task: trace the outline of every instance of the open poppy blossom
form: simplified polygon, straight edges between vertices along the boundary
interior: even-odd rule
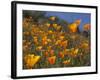
[[[27,54],[29,55],[25,55],[24,60],[25,63],[27,68],[32,69],[36,63],[40,60],[40,56],[36,56],[33,54]]]
[[[48,62],[52,65],[55,64],[56,60],[56,56],[53,56],[48,58]]]

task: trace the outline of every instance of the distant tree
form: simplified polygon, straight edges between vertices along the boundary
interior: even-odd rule
[[[23,18],[28,18],[32,17],[33,21],[38,22],[39,19],[41,19],[45,18],[45,12],[41,11],[35,11],[31,10],[33,11],[29,10],[23,10]]]

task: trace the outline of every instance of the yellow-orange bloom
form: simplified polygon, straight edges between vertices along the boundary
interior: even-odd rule
[[[57,56],[53,56],[48,58],[48,62],[53,65],[54,63],[55,65],[56,57]]]
[[[64,49],[64,55],[68,55],[70,53],[70,49]]]
[[[47,39],[48,42],[51,42],[51,39]]]
[[[70,32],[74,32],[72,33],[77,32],[77,27],[78,27],[76,23],[73,23],[69,25],[69,28]]]
[[[55,43],[55,45],[59,45],[61,42],[61,40],[57,40]]]
[[[50,30],[49,29],[48,34],[53,34],[53,32],[54,31]]]
[[[42,45],[47,45],[49,43],[46,41],[42,41]]]
[[[50,23],[46,23],[46,26],[49,27],[50,27]]]
[[[39,46],[35,49],[38,50],[42,50],[42,46]]]
[[[57,30],[59,31],[61,28],[61,26],[57,26],[56,29]]]
[[[53,46],[47,46],[47,50],[50,51],[52,47]]]
[[[47,45],[48,44],[47,37],[48,36],[44,36],[42,39],[42,43],[43,45]]]
[[[55,28],[59,27],[58,26],[58,24],[54,23],[53,26]]]
[[[71,54],[71,56],[76,57],[78,55],[79,49],[78,48],[76,49],[72,49]]]
[[[60,36],[60,40],[63,40],[65,37],[64,36]]]
[[[84,42],[81,46],[81,47],[87,49],[85,48],[89,48],[89,44]]]
[[[69,60],[66,60],[61,63],[65,64],[70,64],[71,62],[70,58]]]
[[[68,45],[68,40],[64,40],[66,41],[62,41],[60,44],[60,46],[64,47],[65,49]]]
[[[36,44],[38,44],[38,38],[37,37],[33,37],[33,42]]]
[[[36,56],[33,54],[29,54],[24,57],[24,61],[26,65],[26,66],[28,69],[32,69],[36,63],[40,60],[40,56]]]
[[[47,39],[47,36],[45,36],[41,39],[44,41],[48,40]]]
[[[78,54],[79,49],[75,49],[74,52],[74,54]]]

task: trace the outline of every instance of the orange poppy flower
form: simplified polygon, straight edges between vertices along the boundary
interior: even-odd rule
[[[41,39],[44,41],[48,40],[47,39],[47,36],[45,36]]]
[[[84,24],[83,28],[85,31],[90,30],[90,24]]]
[[[33,54],[29,54],[24,57],[24,61],[26,65],[26,66],[28,69],[32,69],[36,63],[40,60],[40,56],[36,56]]]
[[[46,41],[42,41],[43,46],[44,45],[47,45],[49,43]]]
[[[78,27],[80,25],[81,21],[81,19],[77,19],[76,21],[75,19],[75,23],[77,24]]]
[[[73,23],[69,25],[69,28],[70,32],[74,33],[77,32],[77,27],[78,27],[76,23]]]
[[[68,44],[68,40],[64,40],[66,41],[62,41],[60,44],[60,46],[64,47],[65,48],[66,48]]]
[[[47,36],[44,36],[42,39],[42,44],[44,45],[48,44],[47,40]]]
[[[58,55],[60,58],[64,58],[64,54],[61,52],[60,51]]]
[[[53,56],[48,58],[48,62],[53,65],[54,63],[55,65],[56,57],[57,56]]]

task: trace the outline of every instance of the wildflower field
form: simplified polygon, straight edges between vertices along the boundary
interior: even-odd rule
[[[80,18],[76,19],[72,22],[70,22],[67,20],[65,20],[58,16],[48,15],[46,14],[50,12],[36,11],[30,11],[24,10],[23,13],[23,26],[22,24],[23,32],[23,69],[34,69],[49,68],[53,68],[70,67],[77,67],[90,66],[91,64],[90,60],[91,61],[90,38],[90,26],[91,28],[90,22],[87,22],[82,25],[81,24],[82,23],[82,19]],[[63,14],[67,14],[67,11],[66,13]],[[67,16],[62,15],[65,17]],[[85,13],[83,16],[84,17]],[[88,16],[87,18],[89,18]],[[81,27],[79,26],[81,25]]]

